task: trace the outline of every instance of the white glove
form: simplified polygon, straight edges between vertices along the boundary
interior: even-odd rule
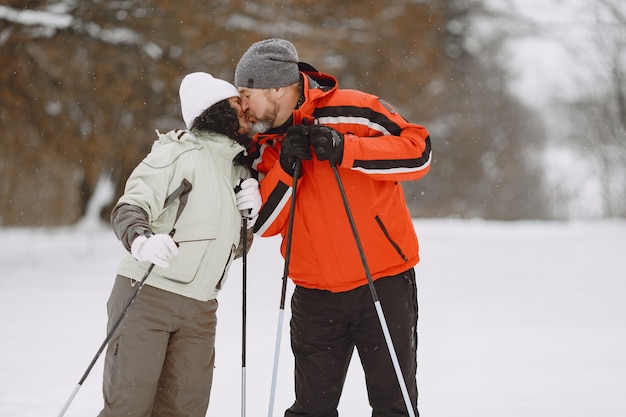
[[[158,266],[165,268],[169,267],[169,261],[173,256],[177,255],[179,251],[177,246],[173,239],[167,234],[156,234],[148,238],[142,235],[138,236],[133,242],[131,246],[131,253],[136,260],[143,261],[148,261]]]
[[[247,217],[247,226],[249,229],[253,227],[258,217],[262,202],[258,182],[255,178],[248,178],[239,184],[239,190],[235,194],[237,207],[243,215]]]

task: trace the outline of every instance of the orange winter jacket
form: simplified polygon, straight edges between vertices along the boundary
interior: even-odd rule
[[[415,266],[419,260],[417,239],[400,182],[420,179],[429,171],[431,152],[429,135],[424,127],[408,122],[389,105],[376,96],[353,90],[338,89],[336,78],[317,72],[302,72],[302,102],[285,125],[255,137],[250,151],[252,166],[259,174],[263,205],[254,231],[262,236],[283,235],[281,250],[284,257],[293,178],[282,169],[278,160],[283,137],[288,126],[305,121],[329,126],[344,134],[343,159],[338,169],[364,251],[369,270],[373,279],[395,275]],[[318,161],[313,153],[313,160],[302,161],[301,176],[296,185],[296,199],[289,269],[289,275],[296,285],[335,292],[343,292],[367,284],[367,277],[346,212],[335,175],[328,161]]]

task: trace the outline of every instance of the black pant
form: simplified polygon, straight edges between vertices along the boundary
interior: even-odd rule
[[[338,415],[337,408],[353,351],[356,346],[365,374],[367,390],[373,417],[409,416],[405,404],[369,287],[365,285],[350,291],[339,293],[296,287],[291,301],[292,315],[290,327],[292,351],[295,357],[295,383],[296,401],[285,413],[285,417],[305,416],[314,417],[334,417]],[[399,275],[375,280],[375,286],[416,416],[417,412],[416,356],[417,344],[417,293],[414,270],[411,269]]]

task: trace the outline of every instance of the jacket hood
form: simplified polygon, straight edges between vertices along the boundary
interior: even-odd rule
[[[186,142],[199,143],[198,138],[190,132],[186,130],[176,129],[163,134],[157,129],[156,131],[158,138],[157,143],[161,145],[168,143],[176,142],[178,143],[182,142]]]
[[[336,78],[330,75],[319,72],[303,71],[303,74],[308,77],[308,90],[318,89],[326,94],[337,89],[338,87],[338,82]]]

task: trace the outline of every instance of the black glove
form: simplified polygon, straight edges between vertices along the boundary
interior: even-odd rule
[[[327,126],[319,125],[314,125],[309,128],[311,144],[319,161],[328,160],[332,167],[340,164],[343,156],[344,144],[344,135],[334,129]]]
[[[282,168],[293,177],[294,173],[295,167],[297,160],[308,160],[312,159],[312,156],[310,148],[311,145],[309,137],[309,126],[298,124],[289,127],[282,143],[279,160]]]

